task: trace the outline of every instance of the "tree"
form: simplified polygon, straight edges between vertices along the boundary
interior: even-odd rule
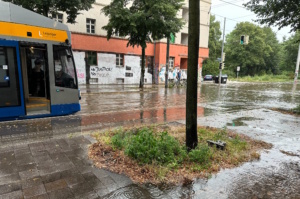
[[[290,26],[291,26],[291,31],[295,31],[300,29],[300,11],[299,0],[291,0],[287,1],[281,0],[250,0],[249,2],[245,4],[245,6],[256,14],[260,19],[256,20],[262,24],[266,24],[269,26],[274,25],[279,27],[279,29],[283,27]]]
[[[203,63],[202,71],[202,75],[204,76],[209,74],[214,75],[220,74],[219,73],[219,63],[221,63],[216,60],[210,59],[206,59]]]
[[[211,74],[215,75],[219,73],[219,62],[216,60],[221,56],[221,52],[222,44],[221,37],[222,33],[220,27],[220,22],[218,21],[214,21],[216,20],[214,15],[211,15],[210,20],[209,39],[208,45],[209,49],[209,58],[203,61],[202,74],[204,75]]]
[[[197,84],[198,68],[199,50],[200,20],[200,0],[189,0],[189,13],[188,36],[188,69],[187,74],[186,109],[186,146],[188,151],[196,148],[198,144],[197,127]]]
[[[266,43],[266,34],[263,29],[256,25],[249,22],[242,22],[237,24],[235,28],[226,38],[226,44],[225,48],[226,56],[226,64],[232,71],[236,70],[236,67],[239,66],[241,67],[240,72],[241,75],[249,75],[253,76],[260,73],[261,71],[265,70],[266,66],[266,62],[265,57],[269,57],[272,50],[271,46]],[[249,39],[250,41],[248,45],[240,45],[240,39],[241,35],[249,35]]]
[[[210,22],[209,37],[209,41],[208,45],[209,49],[209,59],[211,59],[215,60],[219,57],[221,56],[221,52],[222,44],[221,37],[222,33],[220,27],[220,23],[219,21],[215,21],[215,17],[216,16],[212,15],[210,17]]]
[[[152,42],[152,39],[157,40],[170,37],[170,33],[175,33],[179,32],[183,25],[182,19],[177,18],[177,13],[183,4],[183,0],[153,0],[149,1],[145,0],[113,0],[110,4],[104,7],[102,10],[109,19],[108,24],[102,28],[107,31],[107,39],[109,40],[116,32],[121,36],[128,37],[128,41],[127,46],[141,46],[142,50],[142,62],[141,73],[140,88],[143,88],[144,84],[145,61],[145,50],[147,46],[147,42]]]
[[[48,17],[49,13],[56,13],[57,11],[66,12],[68,16],[67,17],[67,22],[69,23],[73,23],[77,22],[75,20],[78,14],[80,14],[79,11],[84,10],[89,10],[92,6],[92,4],[96,1],[94,0],[3,0],[5,1],[13,3],[17,5],[19,5],[27,9],[43,15],[47,17]]]
[[[283,43],[283,57],[282,62],[280,67],[281,71],[287,71],[291,72],[295,70],[295,68],[298,52],[299,45],[298,42],[300,39],[300,33],[298,30],[297,32],[285,41]]]
[[[277,41],[276,33],[269,27],[265,27],[262,29],[266,35],[266,37],[265,42],[267,46],[270,46],[271,50],[269,54],[268,55],[264,57],[265,63],[265,72],[267,73],[278,74],[279,70],[280,58],[281,47],[278,40]]]

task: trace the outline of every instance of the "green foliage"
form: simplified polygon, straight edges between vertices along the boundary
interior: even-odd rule
[[[293,113],[300,114],[300,105],[299,105],[291,111],[295,112]]]
[[[174,162],[176,162],[176,156],[182,153],[182,148],[179,143],[175,138],[170,136],[165,132],[163,132],[157,136],[153,134],[152,130],[147,128],[140,130],[137,134],[132,136],[125,150],[125,154],[137,160],[141,163],[146,164],[150,164],[154,161],[160,164],[164,164]]]
[[[214,139],[215,141],[220,140],[224,140],[228,138],[227,132],[227,128],[225,126],[223,129],[219,131],[214,135]]]
[[[208,59],[203,62],[202,73],[203,76],[210,74],[211,75],[218,75],[219,73],[219,62],[211,59]]]
[[[214,60],[221,56],[221,52],[222,44],[221,37],[222,33],[220,27],[220,23],[219,21],[215,21],[216,19],[214,15],[211,15],[210,20],[209,38],[209,44],[208,42],[209,52],[209,59]]]
[[[122,134],[118,134],[114,135],[111,139],[111,143],[114,147],[118,149],[122,149],[124,146],[124,139],[123,141],[124,137],[122,136],[120,135]]]
[[[205,165],[209,164],[212,157],[212,152],[210,148],[206,145],[202,144],[199,144],[196,149],[190,151],[188,155],[190,160],[191,161],[197,163],[201,163],[199,164]]]
[[[113,0],[110,4],[106,6],[102,9],[103,13],[110,19],[107,25],[102,28],[107,31],[107,37],[109,40],[113,34],[117,33],[121,36],[128,36],[128,46],[141,46],[145,49],[147,45],[146,42],[150,42],[153,40],[150,38],[156,39],[160,39],[170,37],[170,34],[179,32],[183,25],[182,19],[177,18],[177,13],[183,4],[183,0],[153,0],[149,1],[137,0]]]
[[[300,33],[298,30],[296,33],[282,43],[282,47],[284,51],[283,50],[282,57],[282,61],[280,64],[280,70],[283,71],[289,71],[294,72],[295,70],[297,58],[298,51],[300,38]]]
[[[108,24],[102,28],[107,31],[107,39],[109,40],[114,34],[118,33],[122,37],[127,37],[128,41],[127,46],[142,46],[142,62],[140,84],[140,88],[143,88],[144,84],[145,62],[145,49],[147,46],[147,42],[152,42],[152,39],[157,40],[164,38],[170,38],[171,33],[175,34],[180,31],[184,23],[181,18],[177,18],[177,14],[183,5],[183,0],[153,0],[149,1],[141,0],[112,0],[110,4],[106,6],[102,9],[103,13],[109,18]]]
[[[252,76],[248,76],[240,77],[237,79],[232,79],[230,80],[245,82],[285,82],[292,81],[293,79],[293,74],[284,72],[283,74],[279,75],[263,75],[259,76],[259,75]]]
[[[81,10],[89,10],[92,6],[92,4],[96,1],[94,0],[47,0],[49,1],[41,0],[5,0],[3,1],[11,2],[22,7],[27,9],[38,13],[48,17],[49,13],[55,13],[59,11],[62,12],[66,12],[68,16],[67,17],[67,22],[69,23],[73,23],[77,22],[75,20],[77,16]]]
[[[231,154],[239,153],[240,152],[246,150],[248,146],[247,142],[243,140],[237,135],[235,136],[227,142],[227,146],[229,146],[229,150]]]
[[[237,66],[240,66],[239,76],[245,76],[249,75],[252,76],[260,74],[272,73],[276,73],[278,69],[278,52],[280,47],[275,35],[270,28],[262,28],[249,22],[242,22],[237,24],[234,30],[227,36],[225,49],[226,55],[226,69],[236,72]],[[241,45],[239,42],[241,35],[249,35],[249,45]]]
[[[279,74],[280,52],[282,50],[281,46],[278,41],[276,35],[276,33],[272,31],[273,30],[269,27],[264,27],[263,30],[266,36],[266,37],[265,41],[266,45],[270,46],[271,51],[264,57],[265,63],[266,64],[264,68],[260,71],[262,75],[263,74],[265,73],[268,74]]]
[[[246,7],[252,11],[257,15],[258,20],[255,20],[263,24],[265,24],[269,26],[278,26],[279,28],[280,29],[287,26],[290,26],[292,31],[295,31],[300,29],[300,23],[299,16],[300,18],[299,7],[299,0],[291,0],[287,1],[279,0],[250,0],[249,2],[245,4]]]

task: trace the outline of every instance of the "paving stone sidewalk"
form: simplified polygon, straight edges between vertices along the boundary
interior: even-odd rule
[[[52,199],[81,198],[109,198],[109,194],[117,190],[130,186],[134,186],[140,189],[137,185],[134,185],[130,179],[125,176],[112,173],[105,170],[93,167],[93,163],[87,158],[88,147],[93,141],[90,136],[85,135],[72,138],[49,139],[49,140],[27,144],[21,144],[14,147],[10,146],[0,149],[0,199],[31,198],[47,198]]]

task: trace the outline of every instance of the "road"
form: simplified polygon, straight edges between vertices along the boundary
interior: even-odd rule
[[[295,107],[300,101],[300,88],[293,90],[293,85],[289,83],[230,83],[219,86],[212,83],[203,83],[198,90],[198,124],[203,126],[226,127],[248,135],[256,139],[260,139],[273,144],[272,150],[262,152],[260,161],[243,164],[235,169],[223,170],[208,180],[198,180],[193,184],[187,187],[174,187],[163,190],[160,196],[166,195],[172,198],[285,198],[300,198],[300,167],[299,163],[300,157],[300,118],[292,115],[287,115],[270,109],[275,108],[289,109]],[[17,121],[1,122],[0,127],[1,143],[2,148],[22,143],[31,143],[50,138],[81,135],[87,131],[95,131],[110,127],[127,126],[144,123],[157,123],[177,121],[185,123],[185,88],[175,88],[166,90],[162,87],[147,87],[143,93],[134,87],[117,86],[117,87],[93,85],[82,88],[81,111],[73,115],[61,117]],[[137,187],[119,190],[115,194],[127,193],[128,189],[139,192]],[[152,193],[153,187],[144,188]],[[112,199],[115,193],[110,193]]]

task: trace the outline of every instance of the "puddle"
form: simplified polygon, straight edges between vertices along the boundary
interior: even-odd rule
[[[149,199],[153,198],[150,192],[145,189],[144,189],[141,187],[133,184],[119,189],[103,197],[103,199],[134,199],[132,198],[141,199]]]
[[[237,126],[248,126],[247,124],[242,121],[252,121],[259,120],[263,120],[263,119],[251,117],[239,117],[241,118],[237,118],[233,120],[232,121],[231,123],[227,123],[226,126],[234,126],[232,127]]]

